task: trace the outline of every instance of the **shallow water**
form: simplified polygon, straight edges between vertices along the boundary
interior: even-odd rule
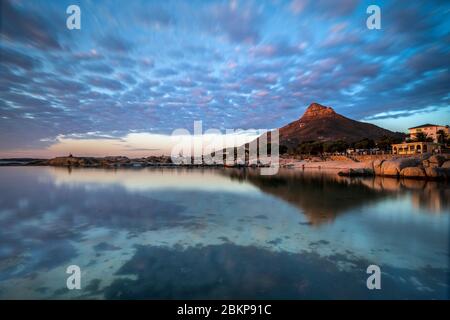
[[[32,298],[55,299],[213,298],[334,299],[424,298],[449,299],[449,247],[450,189],[448,185],[431,182],[375,178],[351,179],[320,171],[305,173],[291,170],[281,171],[277,176],[260,176],[257,171],[226,169],[126,169],[114,170],[41,167],[0,167],[0,299]],[[66,267],[77,264],[81,269],[81,290],[68,290],[66,286]],[[366,268],[373,263],[381,268],[381,290],[368,290]]]

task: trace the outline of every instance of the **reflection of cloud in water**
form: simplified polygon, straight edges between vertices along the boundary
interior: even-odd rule
[[[2,171],[2,183],[0,187],[0,224],[2,231],[0,235],[0,280],[23,275],[33,272],[48,270],[67,261],[77,255],[70,241],[82,241],[83,233],[90,228],[99,227],[139,232],[181,226],[188,228],[198,228],[199,224],[194,217],[183,215],[184,207],[173,203],[158,200],[141,193],[132,193],[118,186],[114,186],[93,191],[82,187],[58,186],[34,176],[25,170],[9,176]],[[18,263],[10,264],[11,257],[15,257]]]
[[[118,279],[105,289],[105,297],[109,299],[297,299],[305,298],[312,299],[393,299],[418,298],[449,297],[444,285],[449,273],[441,269],[434,269],[431,277],[425,277],[426,282],[419,284],[413,280],[411,271],[391,267],[384,269],[383,290],[368,291],[365,284],[366,274],[365,269],[370,261],[349,259],[344,256],[336,255],[324,258],[314,253],[295,254],[270,251],[255,247],[246,247],[229,244],[170,249],[162,247],[146,246],[139,246],[135,255],[118,270],[118,275],[134,275],[136,279]],[[345,272],[337,268],[337,262],[352,263],[353,269]],[[399,274],[404,277],[403,281],[393,275]],[[437,289],[429,291],[429,287]]]
[[[245,263],[269,264],[268,258],[286,261],[277,265],[284,272],[292,272],[284,277],[275,274],[268,282],[280,279],[302,281],[288,265],[316,255],[317,269],[322,271],[332,257],[341,256],[332,268],[338,270],[334,277],[346,277],[347,265],[358,265],[358,261],[370,261],[383,266],[383,271],[396,265],[399,277],[411,273],[421,282],[429,282],[434,271],[428,275],[422,270],[428,265],[436,269],[448,268],[448,215],[414,214],[430,212],[427,205],[414,206],[416,199],[427,202],[432,194],[441,205],[434,208],[446,214],[447,200],[443,199],[448,189],[427,184],[408,189],[400,181],[365,179],[351,179],[333,176],[301,176],[296,173],[274,177],[263,177],[252,174],[252,170],[214,170],[159,169],[131,170],[64,169],[60,168],[25,167],[15,168],[0,168],[0,228],[0,297],[7,297],[14,293],[16,297],[77,297],[75,293],[64,293],[65,275],[64,267],[68,264],[79,264],[88,271],[86,281],[91,285],[90,293],[84,291],[77,294],[102,297],[103,289],[122,276],[113,275],[136,254],[136,246],[156,246],[175,249],[175,256],[184,258],[183,249],[193,254],[207,253],[211,257],[201,262],[214,267],[213,254],[224,255],[223,248],[230,248],[233,257],[255,250],[255,259]],[[298,293],[287,284],[275,284],[274,292],[283,287],[291,297]],[[161,288],[171,283],[169,278],[178,279],[169,266]],[[227,274],[232,284],[244,275],[237,272]],[[175,263],[165,257],[168,251],[155,254],[168,264]],[[258,292],[266,287],[255,282],[253,289]],[[221,292],[203,291],[212,295],[226,294],[226,288]],[[167,294],[162,288],[160,292],[149,292],[154,295]],[[128,283],[133,288],[136,284],[131,276]],[[179,295],[181,288],[174,288],[174,295]],[[138,272],[132,271],[132,276],[142,277]],[[323,296],[331,295],[325,287]],[[308,296],[308,289],[298,295]],[[177,181],[182,181],[182,187],[177,187]],[[232,247],[221,247],[225,243]],[[123,283],[115,282],[120,287]]]
[[[219,192],[219,191],[240,193],[245,192],[257,192],[256,188],[249,184],[237,184],[217,172],[224,169],[196,169],[174,168],[153,168],[117,170],[111,169],[71,169],[70,171],[66,168],[48,168],[48,171],[56,185],[85,185],[98,186],[115,184],[125,187],[128,191],[151,190],[162,190],[166,189],[171,191],[184,190],[212,191]]]

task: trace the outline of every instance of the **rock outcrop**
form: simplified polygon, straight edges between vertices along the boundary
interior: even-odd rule
[[[113,156],[100,158],[90,157],[76,157],[70,156],[68,157],[58,157],[48,160],[42,161],[41,165],[57,166],[74,167],[101,167],[105,168],[124,167],[141,167],[163,165],[171,165],[172,163],[171,158],[167,156],[152,156],[145,158],[130,159],[126,157],[122,156]]]
[[[446,160],[445,156],[441,155],[435,155],[431,156],[427,159],[423,161],[423,163],[427,163],[427,165],[424,164],[424,166],[435,167],[440,167]]]
[[[91,166],[100,165],[99,161],[95,158],[81,157],[57,157],[47,161],[47,164],[51,166]]]
[[[375,160],[373,163],[374,174],[380,176],[400,177],[403,178],[420,179],[437,180],[450,179],[450,155],[444,154],[434,155],[428,154],[424,154],[413,157],[392,159],[390,160]]]
[[[397,158],[399,159],[387,160],[382,162],[381,167],[381,175],[386,176],[392,176],[396,177],[400,175],[401,170],[407,167],[413,167],[417,166],[420,162],[418,159],[412,158]]]
[[[425,171],[428,178],[435,179],[442,179],[449,178],[450,176],[449,174],[450,172],[449,170],[445,170],[444,168],[436,167],[430,167],[432,166],[425,168]]]

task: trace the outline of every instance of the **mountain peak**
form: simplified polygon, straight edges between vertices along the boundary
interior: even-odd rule
[[[387,136],[398,137],[398,135],[388,130],[376,126],[372,124],[356,121],[336,113],[331,107],[324,106],[318,103],[311,103],[301,118],[279,129],[280,137],[280,143],[290,148],[296,148],[299,143],[307,141],[332,141],[343,140],[349,142],[355,142],[367,138],[375,140],[383,136]]]
[[[310,104],[301,118],[302,119],[313,118],[317,118],[326,117],[331,115],[335,115],[337,113],[330,107],[324,106],[318,103],[314,103],[316,102]]]

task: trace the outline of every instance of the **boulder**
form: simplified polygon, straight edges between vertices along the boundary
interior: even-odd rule
[[[448,160],[444,162],[441,166],[441,168],[450,169],[450,160]]]
[[[403,168],[400,172],[400,176],[406,178],[417,178],[424,179],[426,178],[426,174],[424,169],[420,167],[405,167],[407,168]]]
[[[426,169],[425,167],[425,172],[428,178],[433,179],[445,179],[448,174],[448,170],[442,168],[436,167],[427,167]]]
[[[442,155],[434,155],[429,158],[428,157],[429,164],[430,162],[430,167],[440,167],[446,160],[446,158]]]
[[[403,168],[410,167],[414,167],[418,165],[420,161],[418,159],[412,158],[399,158],[397,159],[387,160],[382,163],[381,168],[381,174],[385,176],[398,176]]]

